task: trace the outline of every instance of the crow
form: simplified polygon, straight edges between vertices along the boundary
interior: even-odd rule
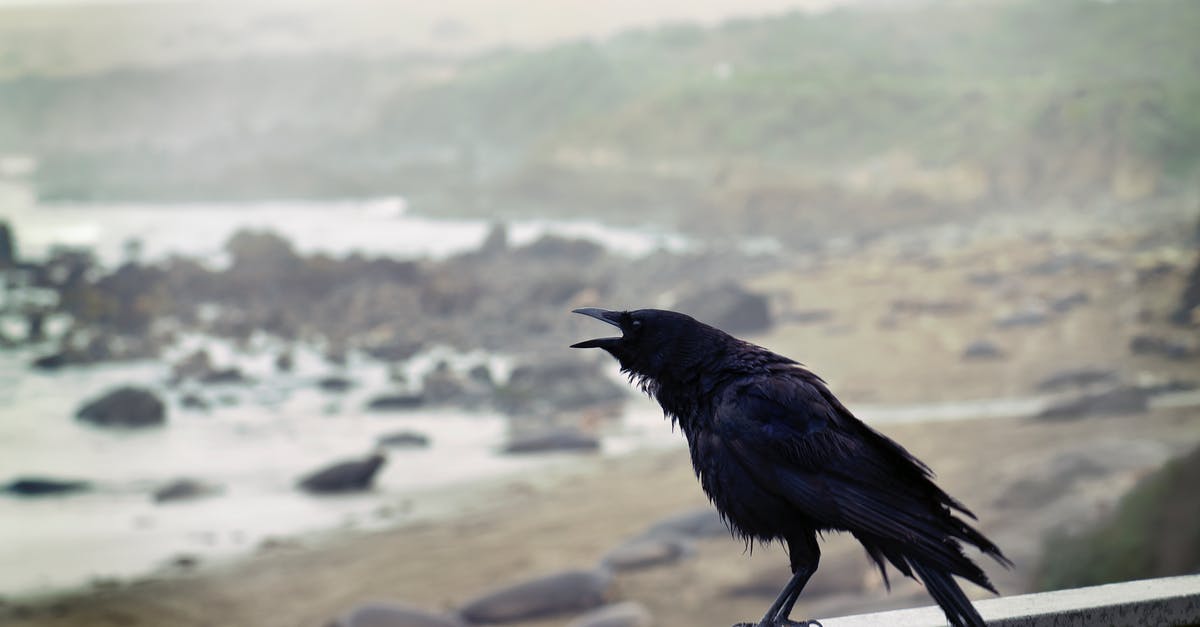
[[[836,398],[821,378],[798,362],[732,336],[682,313],[652,309],[622,311],[586,308],[573,310],[618,327],[623,335],[577,342],[572,348],[601,348],[613,356],[632,382],[660,404],[666,416],[684,432],[694,469],[703,489],[732,532],[748,543],[781,541],[787,549],[793,575],[757,626],[820,625],[814,621],[789,621],[792,608],[819,562],[818,534],[833,531],[848,532],[860,542],[890,588],[886,564],[922,582],[954,627],[978,627],[986,624],[954,578],[955,574],[996,594],[985,572],[963,553],[963,543],[972,545],[1008,568],[1011,564],[998,547],[954,512],[976,519],[973,513],[934,483],[931,469],[898,444],[860,421]]]

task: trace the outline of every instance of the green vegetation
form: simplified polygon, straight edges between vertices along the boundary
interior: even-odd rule
[[[607,211],[682,223],[726,222],[760,232],[788,225],[801,213],[818,229],[837,223],[850,211],[850,222],[873,223],[879,210],[890,209],[883,225],[984,208],[1036,205],[1041,200],[1139,199],[1193,185],[1200,166],[1200,5],[1186,0],[1122,2],[1015,0],[848,10],[735,21],[713,29],[676,26],[530,52],[502,51],[464,61],[298,56],[217,61],[72,76],[26,77],[0,82],[0,152],[26,151],[41,156],[38,192],[47,199],[192,199],[405,194],[418,210],[463,213],[556,213]]]
[[[1188,455],[1172,461],[1158,471],[1146,477],[1121,499],[1112,515],[1093,527],[1075,536],[1056,536],[1048,539],[1035,582],[1037,590],[1051,590],[1200,572],[1200,493],[1196,490],[1200,477],[1200,448]]]

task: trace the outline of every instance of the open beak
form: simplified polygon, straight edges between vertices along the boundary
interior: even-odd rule
[[[595,318],[617,327],[620,328],[621,312],[606,310],[598,308],[582,308],[573,310],[573,312]],[[607,337],[588,340],[571,345],[571,348],[608,348],[616,345],[623,338],[619,337]]]

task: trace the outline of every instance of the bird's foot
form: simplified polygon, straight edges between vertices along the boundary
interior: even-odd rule
[[[732,627],[822,627],[821,623],[815,620],[799,621],[799,622],[786,619],[782,619],[773,622],[747,623],[745,622],[736,624]]]
[[[772,622],[740,622],[732,627],[821,627],[821,623],[816,621],[792,621],[785,619]]]

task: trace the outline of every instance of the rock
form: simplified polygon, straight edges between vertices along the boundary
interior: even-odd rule
[[[191,479],[178,479],[164,485],[154,491],[152,496],[154,503],[162,503],[192,500],[217,494],[221,491],[218,486]]]
[[[31,364],[33,368],[44,370],[56,370],[70,364],[69,357],[62,351],[46,355],[35,358]]]
[[[210,384],[235,384],[248,383],[250,380],[242,372],[238,367],[230,367],[229,368],[217,369],[211,371],[199,378],[201,383]]]
[[[602,569],[589,571],[567,571],[524,582],[490,592],[469,601],[462,606],[459,613],[467,622],[481,624],[518,622],[594,608],[604,603],[612,584],[612,574]]]
[[[8,268],[13,266],[17,263],[17,259],[15,239],[12,229],[7,221],[0,221],[0,268]]]
[[[92,486],[90,482],[81,480],[65,480],[40,477],[22,477],[12,481],[4,487],[3,491],[19,496],[33,497],[75,493],[90,490]]]
[[[1030,306],[1006,315],[999,317],[994,320],[994,325],[998,328],[1010,328],[1028,326],[1039,326],[1045,324],[1049,319],[1049,315],[1043,308],[1036,306]]]
[[[567,625],[569,627],[650,627],[653,623],[652,617],[647,609],[639,603],[627,601],[620,603],[606,605],[591,611],[577,618]]]
[[[354,382],[348,378],[336,375],[331,375],[320,378],[317,382],[318,387],[323,390],[329,392],[339,393],[347,391],[354,386]]]
[[[424,448],[429,446],[430,440],[428,436],[420,433],[409,431],[402,431],[393,433],[382,435],[376,439],[377,444],[384,446],[403,447]]]
[[[1080,418],[1092,415],[1112,415],[1141,413],[1148,410],[1149,393],[1140,387],[1123,386],[1096,393],[1086,394],[1080,397],[1047,407],[1038,414],[1036,418],[1051,420],[1067,420]]]
[[[201,349],[192,353],[175,364],[172,368],[172,378],[177,380],[192,379],[199,379],[212,373],[212,364],[210,354],[205,350]]]
[[[646,538],[653,537],[666,537],[705,538],[731,535],[729,529],[716,510],[712,507],[706,506],[687,511],[667,517],[650,526],[640,537]]]
[[[682,296],[675,308],[705,323],[719,328],[731,334],[742,334],[762,332],[770,328],[772,324],[767,298],[763,295],[751,292],[734,283],[726,283],[715,287],[698,290]]]
[[[971,304],[964,301],[922,300],[911,299],[899,299],[891,302],[891,309],[894,313],[912,315],[949,316],[957,315],[968,312],[971,308]]]
[[[606,554],[601,561],[602,565],[616,572],[635,570],[674,563],[692,554],[691,542],[680,537],[661,536],[663,537],[636,538],[618,546]]]
[[[210,403],[200,395],[193,393],[187,393],[180,397],[180,405],[187,409],[202,411],[208,411],[211,407]]]
[[[503,452],[511,454],[536,453],[558,451],[597,451],[601,445],[598,438],[589,434],[570,428],[554,428],[541,432],[521,435],[514,438],[504,447]]]
[[[368,401],[367,406],[367,410],[385,412],[411,409],[419,407],[423,404],[424,400],[421,395],[404,393],[390,393],[377,396]]]
[[[358,606],[331,622],[328,627],[465,627],[465,623],[456,617],[438,613],[434,613],[403,604],[391,602],[370,602]]]
[[[1084,368],[1059,371],[1043,379],[1037,383],[1037,389],[1043,391],[1052,391],[1072,387],[1084,387],[1097,384],[1115,384],[1119,378],[1117,371],[1106,368]]]
[[[1196,263],[1190,272],[1183,291],[1180,295],[1178,304],[1175,310],[1171,315],[1172,322],[1182,326],[1194,326],[1200,324],[1200,257],[1198,257]]]
[[[164,425],[166,417],[164,404],[152,391],[139,387],[127,386],[112,390],[101,397],[87,403],[77,411],[76,418],[99,426],[135,428]]]
[[[295,364],[295,359],[293,353],[290,351],[284,351],[277,355],[274,361],[274,367],[279,372],[289,372],[293,371]]]
[[[1088,293],[1081,290],[1051,299],[1048,304],[1050,309],[1057,313],[1066,313],[1078,306],[1090,302],[1090,297]]]
[[[1132,353],[1139,355],[1156,355],[1179,361],[1185,361],[1200,356],[1200,352],[1193,343],[1182,340],[1142,334],[1133,337],[1130,342],[1130,349]]]
[[[574,267],[583,266],[596,260],[605,254],[604,246],[587,239],[570,238],[554,235],[545,235],[539,239],[514,251],[515,254],[522,257],[540,259],[553,263],[571,262]]]
[[[301,479],[299,485],[303,490],[314,493],[337,493],[368,490],[376,473],[386,463],[386,457],[381,454],[374,454],[367,458],[337,463],[312,473]]]
[[[495,390],[495,403],[501,410],[511,414],[529,414],[559,410],[577,409],[593,405],[618,402],[626,398],[628,393],[626,387],[615,382],[602,371],[604,363],[571,356],[554,358],[546,357],[517,365],[512,372],[506,384]]]
[[[980,339],[972,342],[965,347],[962,354],[962,359],[966,361],[976,360],[976,361],[1000,359],[1006,356],[999,346],[990,340]]]

